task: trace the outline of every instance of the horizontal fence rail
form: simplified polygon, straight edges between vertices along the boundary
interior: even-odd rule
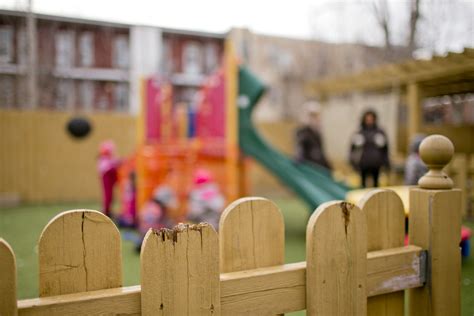
[[[221,302],[222,314],[228,314],[237,313],[245,308],[250,308],[255,311],[264,308],[266,313],[272,313],[276,314],[302,310],[306,308],[305,296],[306,286],[306,261],[284,265],[220,274]],[[129,315],[140,314],[141,310],[140,300],[141,286],[131,286],[111,289],[24,300],[18,301],[18,309],[19,315],[63,315],[67,314],[84,315],[96,315],[117,313]],[[423,286],[426,274],[426,252],[419,247],[410,245],[403,247],[367,253],[367,297]],[[269,311],[268,306],[273,307]]]

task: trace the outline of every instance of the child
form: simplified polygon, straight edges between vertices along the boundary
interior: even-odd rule
[[[135,176],[135,172],[131,171],[128,176],[128,178],[124,184],[123,193],[123,210],[121,215],[119,219],[119,227],[127,227],[132,228],[136,227],[137,222],[136,215],[136,191]]]
[[[189,208],[188,219],[193,222],[206,222],[212,225],[217,231],[219,226],[220,215],[224,207],[225,202],[217,184],[212,181],[212,177],[209,171],[205,169],[198,169],[194,176],[194,188],[191,190],[189,198]]]
[[[410,145],[410,152],[407,158],[405,166],[405,185],[417,185],[419,180],[428,170],[426,166],[419,156],[419,147],[422,141],[425,137],[425,135],[418,134],[420,135],[415,135]]]
[[[170,218],[168,214],[170,210],[177,207],[176,197],[172,189],[166,185],[162,185],[155,189],[152,199],[145,203],[139,214],[139,220],[138,227],[140,235],[140,238],[137,245],[137,251],[140,251],[143,239],[150,228],[154,229],[169,228],[173,227],[175,223]]]
[[[102,210],[107,216],[111,217],[111,207],[113,200],[113,192],[114,186],[117,180],[117,170],[120,162],[115,156],[115,145],[112,141],[108,140],[100,144],[99,151],[99,155],[98,159],[97,168],[101,178],[103,192],[102,205]]]

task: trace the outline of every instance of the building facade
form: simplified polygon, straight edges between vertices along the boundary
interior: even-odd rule
[[[129,27],[122,25],[42,15],[38,15],[35,20],[36,28],[36,83],[37,107],[47,109],[70,110],[102,110],[127,111],[129,100]],[[25,14],[21,12],[0,11],[0,80],[2,88],[0,92],[0,106],[8,108],[27,108],[27,80],[29,63],[28,58],[28,39]]]
[[[111,111],[137,114],[141,98],[140,85],[141,79],[152,76],[160,77],[171,82],[174,87],[175,102],[191,102],[197,90],[207,75],[216,70],[221,61],[225,35],[221,34],[194,32],[146,26],[139,26],[37,14],[35,20],[36,54],[35,58],[36,104],[38,108],[73,111]],[[29,58],[26,12],[0,10],[0,108],[28,108],[27,76],[31,76]]]
[[[228,35],[233,42],[242,62],[250,67],[268,86],[268,90],[255,112],[256,120],[264,122],[291,121],[300,121],[302,112],[302,105],[312,97],[306,92],[306,86],[309,81],[351,73],[357,72],[376,65],[408,58],[409,54],[405,48],[394,48],[390,54],[382,47],[374,47],[358,44],[339,44],[308,40],[288,38],[256,34],[247,29],[234,28]]]

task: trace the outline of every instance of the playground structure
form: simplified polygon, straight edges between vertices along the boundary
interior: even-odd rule
[[[290,158],[274,149],[261,138],[251,120],[252,112],[265,90],[265,86],[247,69],[238,65],[237,60],[232,51],[231,43],[227,43],[223,67],[209,78],[202,88],[196,104],[173,104],[173,91],[170,84],[155,78],[149,78],[143,81],[143,107],[139,118],[138,147],[134,155],[126,160],[119,173],[123,211],[130,207],[130,199],[126,192],[132,182],[130,175],[134,171],[136,182],[136,203],[138,211],[144,203],[151,198],[154,189],[163,184],[170,186],[175,191],[179,201],[179,207],[176,214],[170,216],[181,220],[187,213],[187,198],[193,179],[194,172],[201,167],[207,169],[212,173],[214,180],[222,189],[227,201],[232,201],[249,193],[247,178],[249,157],[259,162],[304,200],[312,210],[322,203],[335,199],[343,199],[347,190],[346,186],[333,180],[328,170],[304,163],[295,162]]]
[[[40,298],[16,301],[16,266],[14,253],[5,241],[0,240],[0,314],[5,315],[89,315],[114,314],[153,315],[157,314],[180,315],[278,314],[306,309],[308,315],[386,315],[404,315],[406,303],[410,315],[460,315],[460,286],[461,258],[458,244],[461,225],[461,190],[452,188],[452,182],[441,170],[452,157],[452,144],[445,137],[433,136],[427,139],[421,154],[430,171],[411,192],[410,245],[404,246],[404,213],[402,201],[393,191],[379,189],[369,192],[357,205],[340,201],[327,202],[319,206],[308,222],[306,238],[307,262],[284,264],[284,227],[282,215],[274,203],[262,198],[243,198],[229,205],[221,217],[219,237],[209,224],[179,225],[172,230],[148,231],[141,253],[141,286],[122,287],[120,234],[112,221],[100,212],[88,210],[67,211],[53,218],[43,231],[38,244]],[[408,289],[407,301],[404,289]]]

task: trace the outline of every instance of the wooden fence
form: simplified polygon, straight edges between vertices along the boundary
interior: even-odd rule
[[[18,196],[24,202],[44,202],[91,201],[100,199],[100,183],[96,167],[98,148],[101,142],[108,139],[113,140],[117,146],[118,154],[123,157],[132,153],[135,147],[136,139],[136,118],[128,114],[108,113],[97,113],[83,114],[90,122],[92,126],[92,133],[84,139],[74,139],[67,134],[66,127],[67,123],[76,113],[40,110],[31,111],[25,110],[0,110],[0,198],[7,193]]]
[[[171,230],[149,231],[145,238],[141,254],[141,286],[122,287],[120,234],[111,220],[98,211],[78,210],[65,212],[52,219],[42,232],[39,242],[39,298],[17,301],[15,256],[5,240],[0,242],[0,315],[9,315],[273,315],[306,309],[308,315],[403,315],[407,304],[410,315],[460,315],[460,229],[461,193],[440,170],[449,159],[444,140],[429,138],[424,160],[430,165],[430,171],[410,194],[411,213],[409,234],[411,245],[404,246],[404,210],[400,199],[393,191],[377,189],[367,194],[358,205],[337,201],[325,203],[313,213],[307,225],[306,240],[306,262],[284,264],[284,222],[278,206],[264,198],[243,198],[229,205],[221,217],[219,236],[209,224],[190,225],[180,224]],[[407,288],[408,293],[406,302],[404,292]]]

